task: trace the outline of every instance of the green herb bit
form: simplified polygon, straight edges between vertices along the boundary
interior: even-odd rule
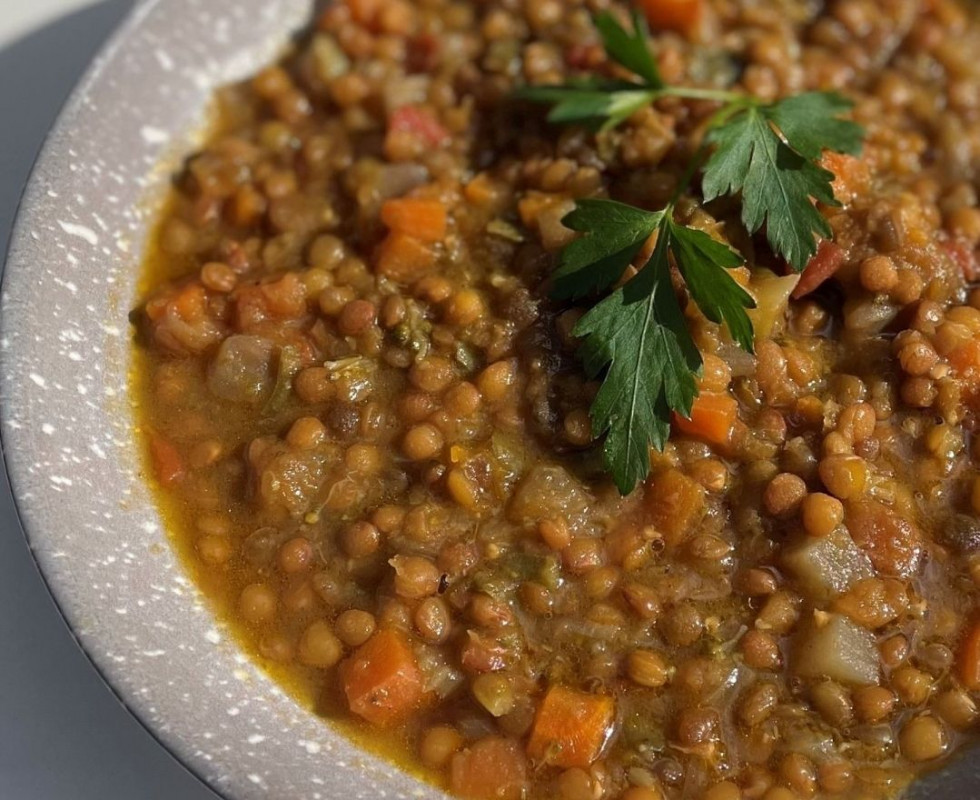
[[[755,303],[726,271],[743,263],[739,254],[702,232],[679,225],[672,220],[673,207],[652,213],[610,200],[581,200],[563,223],[585,234],[566,248],[556,278],[556,295],[575,298],[608,287],[619,281],[652,234],[657,234],[655,250],[636,275],[592,308],[579,322],[573,332],[583,339],[580,353],[587,373],[593,379],[606,374],[591,410],[594,432],[605,435],[604,462],[622,493],[627,493],[649,473],[649,446],[663,449],[669,435],[671,411],[690,416],[703,361],[690,333],[671,278],[670,257],[674,261],[695,303],[709,320],[725,323],[738,343],[751,351],[752,329],[746,310]]]
[[[748,104],[709,131],[707,139],[714,149],[704,168],[702,190],[705,201],[741,192],[741,220],[751,234],[766,224],[766,237],[774,251],[785,259],[794,270],[801,271],[816,251],[815,235],[829,239],[833,234],[828,223],[811,202],[811,198],[827,205],[837,205],[832,186],[835,175],[817,164],[823,150],[852,154],[860,153],[863,130],[858,124],[839,117],[852,107],[849,101],[833,93],[811,92],[766,105]]]

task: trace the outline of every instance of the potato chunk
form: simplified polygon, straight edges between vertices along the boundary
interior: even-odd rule
[[[800,586],[810,598],[816,601],[824,601],[840,595],[858,581],[873,575],[871,562],[867,555],[858,548],[845,530],[838,528],[825,537],[802,535],[783,552],[782,566],[799,581]]]
[[[793,645],[792,661],[794,673],[805,678],[828,678],[842,683],[864,685],[876,683],[879,676],[879,659],[874,637],[870,632],[862,629],[846,617],[838,614],[819,614],[797,637]]]

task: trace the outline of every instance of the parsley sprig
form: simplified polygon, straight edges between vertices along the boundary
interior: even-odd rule
[[[605,434],[604,459],[620,491],[626,494],[649,473],[649,446],[662,450],[669,436],[671,414],[691,415],[703,362],[686,322],[671,275],[674,265],[692,300],[708,320],[725,325],[736,342],[748,352],[753,350],[753,330],[747,311],[755,301],[728,273],[744,259],[727,245],[674,220],[675,204],[700,168],[702,200],[741,195],[741,221],[751,235],[763,228],[772,251],[800,272],[817,250],[817,237],[829,238],[833,232],[814,204],[837,205],[831,186],[835,175],[818,164],[823,150],[852,154],[860,153],[863,128],[842,117],[852,103],[835,93],[809,92],[771,103],[737,92],[665,85],[648,45],[648,33],[643,17],[634,12],[630,31],[607,11],[594,20],[609,59],[633,77],[628,80],[591,77],[556,86],[523,87],[517,97],[551,106],[547,120],[559,124],[581,124],[602,135],[646,106],[668,96],[717,102],[721,105],[709,122],[704,142],[692,158],[670,204],[653,212],[606,199],[580,199],[562,223],[583,235],[564,248],[553,280],[555,298],[573,300],[606,293],[580,320],[573,332],[582,339],[580,354],[588,376],[603,380],[590,412],[595,433]],[[621,282],[652,236],[657,236],[651,254],[628,280]]]

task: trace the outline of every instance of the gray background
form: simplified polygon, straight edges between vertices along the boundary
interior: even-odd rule
[[[0,800],[215,800],[215,796],[183,768],[122,707],[75,644],[37,572],[17,522],[4,471],[0,470]],[[132,0],[107,0],[97,5],[72,13],[0,48],[0,254],[5,254],[18,199],[36,154],[63,101],[100,44],[132,5]],[[21,0],[0,0],[0,17],[4,17],[7,3]]]

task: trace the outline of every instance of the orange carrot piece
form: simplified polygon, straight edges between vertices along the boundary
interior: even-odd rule
[[[490,177],[485,171],[474,176],[465,186],[463,192],[466,199],[470,204],[481,208],[493,206],[501,193]]]
[[[644,506],[649,522],[664,538],[664,542],[669,546],[675,546],[684,541],[693,530],[696,523],[703,517],[705,506],[704,489],[695,481],[676,468],[665,468],[654,472],[648,480],[644,494]]]
[[[453,794],[468,800],[521,800],[526,784],[526,758],[520,746],[513,740],[491,736],[479,740],[468,748],[454,755],[450,767],[450,787]]]
[[[447,227],[447,213],[445,205],[440,200],[405,197],[386,200],[382,205],[380,215],[385,225],[393,231],[409,235],[426,242],[436,242],[445,239]]]
[[[704,5],[703,0],[640,0],[640,6],[653,31],[670,30],[686,35],[690,35],[695,32],[704,12]]]
[[[675,427],[682,432],[711,444],[726,446],[731,442],[732,434],[738,419],[738,404],[734,397],[726,393],[703,392],[694,400],[690,419],[685,418],[679,414],[675,414],[673,419]]]
[[[970,339],[954,349],[947,357],[951,367],[956,375],[961,378],[976,378],[980,373],[980,340]]]
[[[565,768],[578,767],[586,768],[599,757],[611,734],[615,715],[615,702],[611,697],[586,693],[560,686],[553,686],[545,696],[535,718],[527,749],[528,753],[532,758]]]
[[[855,544],[866,552],[876,570],[883,575],[908,578],[917,573],[921,566],[926,553],[923,533],[914,522],[902,516],[895,510],[876,500],[857,499],[848,501],[845,505],[845,524]]]
[[[421,277],[433,267],[435,262],[435,254],[428,245],[413,236],[393,231],[382,242],[377,255],[377,271],[398,282],[411,282]]]
[[[849,204],[861,194],[868,190],[871,178],[871,172],[869,164],[863,159],[850,155],[837,153],[830,151],[825,151],[820,158],[820,166],[834,174],[834,180],[832,184],[834,195],[837,201],[845,205]]]
[[[180,482],[185,477],[185,468],[181,457],[177,449],[171,442],[155,433],[151,433],[149,439],[150,454],[152,467],[155,478],[164,486],[168,487]]]
[[[798,299],[810,293],[835,274],[844,262],[844,251],[840,246],[829,240],[821,240],[816,253],[810,258],[802,273],[799,281],[791,295],[793,299]]]
[[[969,627],[963,640],[960,644],[958,656],[958,674],[960,681],[967,690],[974,691],[980,690],[980,620],[976,620]]]
[[[340,666],[340,677],[350,710],[374,725],[384,726],[394,723],[419,705],[424,695],[424,681],[413,652],[403,634],[393,630],[381,630],[375,634]]]

